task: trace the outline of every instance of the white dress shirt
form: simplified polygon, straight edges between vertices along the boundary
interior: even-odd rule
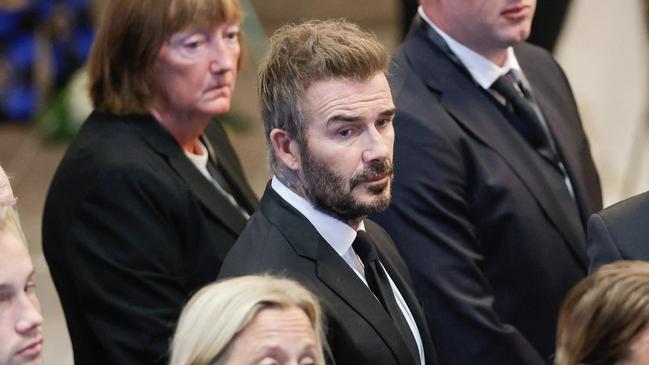
[[[271,188],[276,192],[288,203],[300,212],[314,227],[325,240],[343,259],[365,285],[368,286],[364,273],[363,265],[360,259],[353,250],[352,244],[356,237],[357,233],[352,227],[341,221],[316,209],[309,201],[294,192],[281,182],[277,177],[273,176],[271,183]],[[411,312],[399,290],[387,272],[384,268],[389,280],[395,299],[407,322],[412,332],[416,342],[419,353],[421,365],[425,365],[425,359],[421,337],[413,316]],[[359,230],[365,230],[364,222],[360,221]]]

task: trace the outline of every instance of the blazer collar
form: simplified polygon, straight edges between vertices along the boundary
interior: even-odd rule
[[[298,255],[315,261],[317,277],[371,325],[391,350],[400,363],[404,365],[416,363],[389,315],[371,292],[346,263],[336,252],[318,233],[305,217],[279,196],[268,184],[261,200],[261,210],[264,215],[283,235]],[[404,295],[403,286],[398,287]],[[394,283],[400,283],[400,279]]]
[[[552,191],[543,170],[548,168],[545,161],[529,153],[520,153],[529,149],[524,139],[512,128],[485,90],[475,83],[468,72],[454,62],[426,36],[423,20],[414,22],[404,47],[405,56],[416,74],[420,76],[429,88],[439,95],[440,103],[453,117],[460,124],[472,135],[498,153],[527,187],[547,217],[558,230],[579,262],[587,268],[588,262],[585,252],[585,234],[582,227],[572,224],[556,195]],[[557,125],[564,122],[561,118],[555,119],[555,114],[546,115],[549,128],[554,131],[562,127]],[[540,96],[543,113],[553,109],[544,104]],[[535,96],[539,97],[541,93],[536,92]],[[566,142],[558,140],[560,145]],[[576,184],[581,182],[573,180]]]
[[[246,220],[241,214],[222,194],[218,193],[214,186],[204,177],[185,155],[175,140],[153,116],[149,115],[128,117],[130,125],[134,127],[150,147],[165,158],[178,175],[187,183],[191,191],[213,216],[225,224],[233,234],[238,235],[246,224]]]

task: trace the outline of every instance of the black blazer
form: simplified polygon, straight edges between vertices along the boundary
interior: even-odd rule
[[[392,204],[385,213],[371,217],[392,236],[412,274],[416,289],[423,303],[441,364],[465,364],[543,364],[554,351],[555,325],[562,300],[568,289],[586,274],[588,263],[585,242],[585,222],[588,216],[601,208],[600,184],[569,85],[561,69],[547,52],[528,44],[521,44],[513,49],[547,121],[575,190],[578,212],[570,215],[562,206],[571,199],[561,174],[530,147],[509,123],[502,107],[460,67],[430,41],[426,34],[428,25],[419,18],[394,56],[389,78],[397,110],[394,123],[396,135],[394,157],[395,173]]]
[[[187,298],[198,288],[216,279],[222,261],[246,223],[245,219],[215,188],[187,158],[173,137],[151,116],[120,117],[105,113],[93,112],[66,153],[52,181],[46,202],[43,220],[43,249],[64,310],[72,342],[76,364],[90,365],[167,364],[168,349],[176,320]],[[257,206],[257,200],[247,183],[238,160],[221,125],[213,121],[203,135],[215,151],[225,175],[242,207],[251,213]]]
[[[261,208],[251,219],[228,255],[219,274],[219,278],[259,273],[274,273],[295,279],[314,293],[319,299],[326,317],[328,342],[336,364],[409,365],[416,363],[389,316],[380,303],[354,272],[308,221],[305,217],[280,197],[271,187],[267,186],[261,201]],[[366,231],[375,241],[380,259],[406,301],[416,321],[423,343],[427,365],[437,364],[432,342],[429,335],[422,310],[411,288],[411,280],[406,268],[391,240],[385,232],[371,221],[365,220]]]
[[[592,271],[604,264],[620,260],[640,260],[649,261],[649,192],[645,192],[613,205],[591,216],[588,223],[588,253],[591,261],[590,270]]]

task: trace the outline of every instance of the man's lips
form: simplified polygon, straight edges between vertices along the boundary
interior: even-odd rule
[[[528,4],[518,4],[508,7],[501,12],[501,15],[511,20],[521,20],[527,18],[530,14],[532,7]]]
[[[381,175],[365,180],[364,183],[373,183],[382,182],[389,177],[390,174],[383,174],[385,175]]]
[[[42,348],[43,340],[42,336],[39,336],[38,338],[32,341],[22,348],[16,353],[17,355],[28,356],[35,356],[41,353]]]

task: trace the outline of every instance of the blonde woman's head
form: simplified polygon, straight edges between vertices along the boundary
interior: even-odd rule
[[[265,358],[273,359],[277,363],[282,364],[291,359],[302,365],[324,365],[323,346],[324,338],[320,307],[316,299],[309,291],[293,280],[266,275],[256,276],[251,275],[220,281],[203,288],[192,297],[181,314],[172,344],[171,365],[226,365],[252,361],[259,362]]]

